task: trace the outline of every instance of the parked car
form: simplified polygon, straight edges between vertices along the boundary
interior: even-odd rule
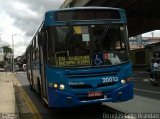
[[[23,71],[26,71],[26,67],[27,68],[25,63],[24,65],[23,63]]]
[[[0,68],[1,73],[3,70],[4,72],[4,68]]]

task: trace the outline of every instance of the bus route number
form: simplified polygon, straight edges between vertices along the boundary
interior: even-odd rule
[[[105,83],[114,82],[118,82],[118,77],[105,77],[107,78],[102,78],[102,82]]]

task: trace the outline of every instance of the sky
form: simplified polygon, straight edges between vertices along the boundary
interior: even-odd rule
[[[8,45],[9,46],[12,48],[12,37],[13,35],[14,47],[14,53],[15,57],[22,55],[25,51],[26,48],[30,42],[37,28],[38,28],[42,21],[44,17],[44,13],[49,10],[51,10],[58,9],[64,1],[65,0],[32,0],[34,1],[28,0],[0,0],[0,47]]]
[[[22,55],[25,51],[26,48],[30,42],[37,28],[38,28],[42,21],[44,16],[45,11],[49,10],[58,9],[64,1],[65,0],[32,0],[34,1],[28,0],[0,0],[0,47],[8,45],[12,48],[12,37],[13,35],[14,47],[14,51],[15,57]],[[160,36],[160,31],[155,31],[154,34],[154,36]],[[144,34],[142,35],[145,36],[152,36],[151,31],[150,33]]]

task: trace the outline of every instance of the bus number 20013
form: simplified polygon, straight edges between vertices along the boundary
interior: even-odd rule
[[[105,77],[107,78],[102,78],[102,82],[105,83],[114,82],[118,82],[118,77]]]

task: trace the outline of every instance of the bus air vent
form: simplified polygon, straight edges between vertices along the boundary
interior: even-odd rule
[[[78,73],[68,73],[65,75],[69,78],[80,78],[93,77],[107,76],[109,76],[118,75],[116,74],[120,71],[111,71],[113,72],[109,71],[107,72],[92,72],[86,73],[88,72]]]
[[[79,100],[82,101],[97,100],[98,99],[104,99],[104,96],[101,96],[97,97],[80,97]]]
[[[92,88],[92,85],[70,85],[71,88],[76,89],[83,89],[88,88]]]
[[[108,83],[104,83],[100,84],[99,83],[97,87],[102,87],[115,85],[117,83],[115,82],[110,82]]]

